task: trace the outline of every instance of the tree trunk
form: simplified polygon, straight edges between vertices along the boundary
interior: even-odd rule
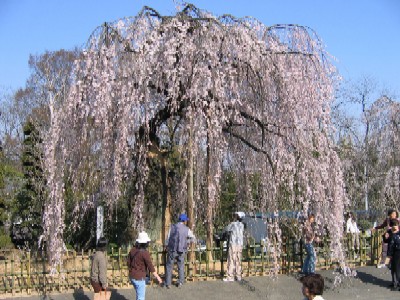
[[[193,168],[194,163],[193,160],[193,151],[192,146],[193,148],[192,137],[192,132],[191,127],[189,131],[188,158],[188,163],[187,192],[187,212],[189,220],[188,223],[188,227],[194,232],[195,223],[194,218],[194,201]],[[192,275],[196,274],[195,263],[195,244],[191,243],[188,257],[189,263],[189,271],[191,270]]]
[[[206,248],[209,250],[207,255],[208,257],[208,261],[212,261],[213,259],[212,251],[211,250],[213,246],[213,199],[211,199],[210,190],[210,186],[212,185],[212,181],[210,172],[211,166],[211,159],[210,138],[209,133],[207,133],[207,141],[208,139],[207,148],[207,165],[206,169],[207,183],[207,197],[206,220]]]
[[[168,174],[168,167],[165,159],[161,159],[161,171],[163,191],[162,215],[162,227],[161,242],[164,244],[168,234],[171,224],[171,199],[170,182]]]

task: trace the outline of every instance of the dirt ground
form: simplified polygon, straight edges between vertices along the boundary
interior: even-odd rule
[[[275,278],[269,277],[245,277],[242,282],[203,281],[201,282],[188,282],[179,289],[173,286],[168,290],[158,286],[149,286],[146,291],[146,300],[158,299],[160,300],[175,299],[211,300],[214,299],[222,300],[239,299],[255,299],[288,300],[303,299],[301,292],[301,284],[298,280],[297,275],[279,275]],[[323,296],[325,300],[364,299],[379,300],[396,299],[400,299],[400,291],[392,291],[388,288],[391,278],[389,269],[378,269],[375,267],[361,267],[356,269],[357,273],[356,277],[348,278],[344,278],[339,287],[335,289],[334,282],[337,278],[332,270],[325,270],[318,272],[325,277],[325,290]],[[6,298],[0,297],[6,299],[40,300],[48,299],[55,300],[91,300],[94,293],[87,291],[77,290],[61,294],[57,293],[46,295],[38,295],[24,296],[18,295]],[[123,289],[113,289],[111,300],[131,300],[136,298],[135,293],[133,288],[125,288]]]

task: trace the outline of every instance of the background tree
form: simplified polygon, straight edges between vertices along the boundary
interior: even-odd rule
[[[11,218],[10,212],[12,209],[13,200],[15,196],[22,184],[22,177],[20,165],[20,140],[22,131],[19,127],[19,118],[17,113],[18,109],[13,103],[12,92],[10,89],[3,89],[2,87],[0,94],[0,179],[0,247],[11,247],[12,245],[10,236]]]
[[[398,165],[395,153],[396,149],[397,132],[396,125],[398,121],[396,117],[397,106],[396,101],[379,90],[377,82],[371,76],[365,76],[357,81],[346,83],[339,92],[339,96],[333,110],[333,117],[338,129],[336,137],[339,152],[343,163],[346,182],[346,187],[350,200],[350,210],[368,209],[377,210],[385,213],[388,204],[383,195],[385,177],[390,168]]]
[[[8,208],[8,206],[5,197],[5,165],[2,145],[0,144],[0,248],[10,247],[11,241],[9,234],[9,231],[7,227],[9,219],[8,212],[7,214]]]
[[[29,146],[25,145],[32,142],[31,138],[26,139],[24,144],[24,126],[29,123],[29,127],[34,127],[36,131],[45,132],[49,126],[50,118],[49,104],[59,105],[68,93],[69,85],[72,79],[71,74],[75,59],[79,56],[79,51],[75,48],[72,52],[63,50],[52,52],[46,52],[41,55],[30,56],[29,63],[31,73],[25,87],[14,92],[10,90],[5,91],[1,94],[0,129],[3,151],[7,167],[6,178],[7,201],[9,210],[14,212],[14,220],[9,219],[9,223],[31,222],[37,224],[41,223],[36,220],[37,214],[41,212],[41,203],[36,203],[37,192],[43,195],[43,186],[44,182],[40,180],[42,176],[37,176],[26,169],[33,167],[24,165],[33,156],[36,162],[33,168],[40,169],[42,154],[40,147]],[[21,176],[24,168],[25,175]],[[35,217],[31,216],[34,210]],[[28,146],[32,149],[27,150]],[[29,207],[30,203],[34,206]]]
[[[386,211],[389,207],[399,209],[400,207],[398,203],[400,194],[399,185],[399,171],[400,163],[399,156],[400,144],[399,140],[400,136],[399,126],[400,122],[400,104],[387,96],[382,96],[373,103],[370,110],[371,130],[371,138],[370,143],[371,151],[370,160],[374,162],[376,167],[373,171],[372,189],[371,193],[375,199],[374,207],[381,211]]]

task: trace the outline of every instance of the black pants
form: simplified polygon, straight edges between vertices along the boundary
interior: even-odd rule
[[[392,279],[395,287],[399,287],[400,285],[400,250],[395,250],[392,257],[391,263],[391,267]]]

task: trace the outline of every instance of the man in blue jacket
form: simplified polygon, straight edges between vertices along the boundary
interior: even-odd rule
[[[184,261],[187,251],[188,242],[193,241],[195,237],[190,229],[186,225],[187,221],[189,220],[186,214],[181,214],[179,217],[179,222],[171,226],[166,242],[167,248],[166,276],[165,281],[165,287],[168,288],[170,287],[172,279],[172,275],[173,265],[176,258],[178,267],[179,279],[177,283],[177,287],[181,287],[184,281]]]

